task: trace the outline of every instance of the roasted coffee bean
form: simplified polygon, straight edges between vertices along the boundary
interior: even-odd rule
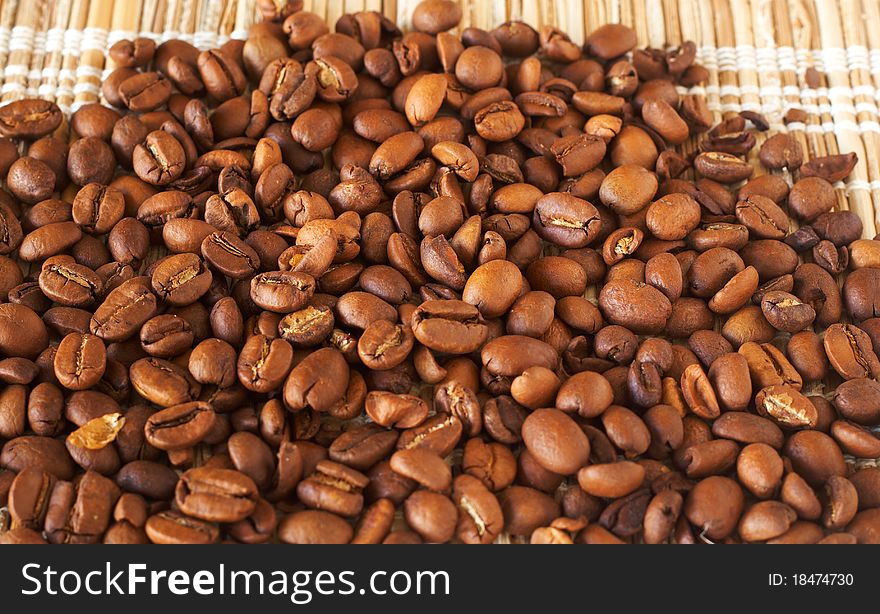
[[[423,422],[428,414],[428,408],[424,401],[418,397],[412,395],[398,394],[382,391],[371,391],[366,398],[365,410],[370,418],[378,424],[389,427],[410,428],[417,426]]]
[[[803,154],[802,149],[797,140],[790,135],[786,134],[776,134],[765,141],[762,145],[759,151],[759,158],[762,164],[768,168],[776,170],[777,169],[786,168],[790,171],[795,171],[799,169],[803,162]]]
[[[194,254],[185,253],[171,256],[161,261],[153,271],[151,282],[153,290],[162,299],[170,304],[180,306],[188,305],[194,302],[207,292],[212,280],[212,274],[199,257]]]
[[[749,372],[753,383],[756,388],[762,388],[773,385],[782,384],[789,385],[799,390],[803,384],[802,378],[783,353],[773,345],[769,343],[759,344],[748,341],[740,346],[739,353],[745,357],[749,368]]]
[[[193,401],[198,397],[201,387],[192,377],[190,373],[176,364],[163,359],[153,358],[143,358],[133,363],[129,369],[132,386],[141,396],[163,407],[168,407]]]
[[[694,162],[694,167],[705,177],[721,183],[734,183],[750,177],[753,171],[749,164],[736,156],[720,152],[705,152],[698,155]]]
[[[203,439],[212,428],[215,420],[215,414],[208,404],[200,402],[191,402],[167,408],[152,415],[147,421],[145,427],[145,434],[150,444],[164,450],[172,450],[189,448]]]
[[[235,279],[244,279],[254,274],[260,267],[259,256],[255,250],[233,233],[225,232],[212,232],[201,242],[201,254],[212,266],[228,277]]]
[[[640,334],[655,334],[662,331],[672,313],[672,306],[668,298],[655,287],[636,281],[628,279],[609,282],[602,289],[599,296],[599,306],[607,321],[625,327]]]
[[[0,116],[0,134],[5,137],[35,139],[51,133],[60,125],[63,118],[60,110],[56,104],[48,101],[37,99],[21,99],[4,106]]]
[[[871,340],[867,333],[857,327],[847,324],[832,324],[825,332],[823,343],[826,355],[833,368],[846,380],[869,377],[876,378],[880,373],[880,362],[875,354]]]
[[[832,401],[836,410],[842,417],[867,426],[876,425],[880,420],[880,407],[876,404],[880,395],[880,385],[876,380],[867,378],[857,378],[848,380],[842,384],[834,391]]]
[[[63,339],[59,345],[54,358],[54,373],[60,384],[70,390],[83,390],[93,387],[103,376],[106,366],[106,349],[101,339],[91,334],[70,333]]]
[[[177,140],[170,134],[162,130],[149,133],[142,144],[135,145],[132,156],[132,164],[136,174],[143,180],[151,185],[164,186],[179,178],[183,172],[186,162],[183,148]]]
[[[615,498],[623,497],[640,487],[644,479],[645,471],[642,466],[630,461],[619,461],[614,463],[604,464],[593,464],[583,468],[577,473],[578,483],[583,490],[592,496]]]
[[[85,186],[78,192],[74,200],[72,210],[72,218],[83,230],[96,234],[105,234],[111,231],[114,227],[123,217],[125,204],[123,194],[115,188],[93,183]]]
[[[344,395],[349,380],[349,369],[342,354],[334,348],[323,348],[310,354],[291,370],[285,382],[283,392],[285,404],[292,412],[309,408],[319,411],[327,411]]]
[[[784,211],[774,202],[769,198],[758,195],[752,195],[738,202],[736,206],[736,212],[737,220],[742,224],[757,238],[778,239],[784,238],[788,232],[788,218]]]
[[[6,185],[15,197],[29,204],[34,204],[46,199],[52,195],[56,181],[56,174],[44,161],[28,156],[19,158],[10,166],[6,176]],[[110,177],[105,177],[108,181]]]
[[[708,80],[692,41],[670,50],[636,49],[637,32],[624,25],[601,25],[580,46],[558,29],[508,22],[491,31],[458,27],[463,15],[457,2],[426,0],[413,6],[410,34],[372,10],[339,17],[335,30],[296,1],[258,3],[261,17],[247,37],[204,52],[184,41],[119,41],[108,53],[116,68],[101,87],[109,107],[85,103],[69,118],[74,140],[52,135],[64,119],[56,104],[27,98],[0,109],[0,170],[9,194],[0,193],[0,433],[0,542],[135,543],[405,543],[846,542],[877,541],[873,470],[848,471],[844,453],[863,460],[878,457],[877,283],[880,253],[858,214],[839,209],[834,186],[856,167],[854,153],[805,159],[801,143],[790,135],[755,136],[771,124],[759,113],[734,114],[715,126],[703,95],[678,93]],[[691,157],[669,147],[707,132]],[[780,174],[762,174],[750,161],[798,175],[792,188]],[[394,529],[398,512],[409,528]],[[790,111],[785,122],[807,120]]]
[[[335,514],[318,510],[308,510],[295,513],[283,519],[279,525],[278,530],[279,539],[284,543],[295,544],[345,544],[351,541],[353,534],[353,530],[350,524]]]
[[[457,536],[465,543],[480,543],[485,544],[492,543],[501,533],[504,523],[503,513],[497,498],[477,479],[469,475],[460,475],[454,480],[452,497],[459,509],[459,520],[457,530]]]
[[[824,433],[812,430],[805,430],[797,432],[790,436],[784,447],[784,453],[790,460],[795,471],[814,486],[823,484],[827,479],[833,476],[844,476],[846,472],[846,463],[840,449],[833,439]]]
[[[794,215],[807,222],[811,222],[822,214],[831,210],[838,201],[833,188],[829,182],[818,177],[806,177],[795,183],[789,194],[789,207]]]
[[[456,354],[466,354],[476,350],[486,341],[488,334],[488,328],[483,321],[477,308],[461,301],[449,300],[447,301],[427,301],[414,311],[411,320],[411,327],[416,339],[427,347],[440,352]]]
[[[220,49],[207,50],[198,55],[197,64],[199,74],[208,92],[218,101],[223,102],[243,93],[246,85],[246,78],[239,64],[229,57]]]
[[[774,385],[761,389],[756,395],[755,404],[759,414],[769,417],[784,427],[793,428],[806,426],[811,428],[815,426],[818,419],[817,410],[810,401],[794,388],[784,385]]]
[[[367,424],[345,432],[335,439],[328,450],[331,459],[362,471],[369,469],[393,450],[399,435],[395,431],[383,429],[378,425]]]
[[[542,466],[551,471],[565,475],[574,473],[587,462],[589,455],[589,441],[573,420],[558,410],[542,409],[534,412],[523,422],[522,435],[526,446]]]
[[[141,325],[152,317],[157,309],[157,303],[156,296],[151,292],[147,277],[136,277],[121,284],[108,293],[103,302],[96,310],[90,322],[90,331],[107,342],[122,341],[137,333]]]
[[[810,305],[803,303],[796,297],[786,292],[776,291],[771,291],[763,294],[761,305],[762,311],[768,322],[778,330],[791,333],[797,332],[809,326],[815,318],[815,311]]]
[[[254,511],[256,504],[257,488],[253,481],[243,473],[226,469],[200,467],[189,470],[182,475],[176,487],[175,500],[181,511],[195,518],[211,522],[236,522],[244,519]]]
[[[564,247],[577,248],[586,246],[595,239],[599,231],[599,219],[598,212],[590,203],[567,194],[561,193],[553,193],[542,197],[535,205],[533,219],[536,232],[544,239]]]
[[[258,306],[277,313],[290,313],[301,309],[311,298],[315,290],[315,280],[310,274],[288,271],[273,271],[266,273],[262,273],[252,278],[250,284],[250,298]]]
[[[28,468],[43,470],[61,480],[71,480],[74,474],[74,464],[63,444],[60,440],[45,437],[24,435],[11,439],[5,443],[0,454],[0,466],[13,471],[18,472]]]
[[[45,263],[39,275],[40,288],[45,295],[61,305],[76,307],[86,307],[94,304],[103,292],[104,284],[101,278],[93,271],[87,267],[74,263],[59,262]]]
[[[201,521],[187,516],[179,512],[171,511],[163,511],[148,518],[145,527],[146,533],[151,542],[157,544],[208,544],[217,542],[219,538],[219,528],[215,524]]]

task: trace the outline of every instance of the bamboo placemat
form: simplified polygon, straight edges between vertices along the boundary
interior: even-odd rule
[[[696,41],[699,61],[709,69],[710,79],[705,86],[691,89],[690,93],[704,96],[717,119],[744,109],[761,111],[769,118],[773,131],[792,131],[811,157],[851,150],[859,155],[859,163],[846,182],[838,184],[839,208],[855,211],[864,221],[864,236],[873,238],[880,224],[880,1],[869,0],[460,0],[463,10],[462,28],[474,26],[489,29],[509,19],[523,20],[536,27],[555,24],[580,43],[591,30],[606,22],[622,22],[636,29],[641,46],[674,46],[685,40]],[[105,64],[103,50],[117,40],[139,34],[161,40],[180,36],[203,49],[218,45],[232,37],[244,38],[257,17],[253,0],[0,0],[0,104],[31,95],[56,101],[66,112],[100,99],[100,80],[112,68]],[[305,0],[305,8],[325,17],[331,27],[343,13],[376,9],[406,28],[417,0]],[[807,122],[784,125],[781,119],[789,109],[806,111]],[[821,74],[820,86],[809,89],[804,75],[811,66]]]

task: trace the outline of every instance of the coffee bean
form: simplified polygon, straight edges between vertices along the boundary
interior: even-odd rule
[[[867,377],[876,377],[880,368],[880,364],[874,351],[870,337],[858,327],[846,324],[833,324],[826,330],[823,342],[826,354],[832,366],[846,380]]]
[[[608,321],[628,328],[642,334],[655,334],[664,328],[669,317],[672,313],[672,306],[668,298],[653,286],[631,280],[613,281],[603,287],[599,296],[599,306]]]
[[[815,318],[815,311],[811,306],[801,302],[798,298],[786,292],[771,291],[764,294],[761,303],[762,311],[768,322],[778,330],[791,333],[797,332],[809,326]]]
[[[34,139],[54,132],[62,122],[62,114],[58,106],[53,102],[37,99],[30,99],[26,98],[12,102],[4,106],[0,116],[0,134],[5,137]]]
[[[132,164],[136,174],[144,181],[153,185],[164,186],[179,178],[184,170],[185,162],[183,146],[170,134],[162,130],[158,130],[147,134],[143,144],[135,145],[132,156]]]
[[[106,295],[103,302],[95,311],[90,322],[90,331],[107,342],[122,341],[136,334],[142,324],[148,320],[155,314],[157,307],[156,297],[151,291],[146,277],[136,277],[121,284]]]
[[[12,303],[1,303],[0,308],[0,352],[9,357],[35,358],[48,347],[49,339],[45,324],[33,310],[25,306]]]
[[[151,283],[153,289],[159,297],[170,304],[180,306],[192,304],[207,291],[212,281],[212,274],[199,257],[193,254],[179,254],[167,258],[160,262],[153,271]]]
[[[317,411],[323,411],[329,408],[343,396],[348,381],[349,369],[347,364],[339,351],[332,348],[324,348],[311,354],[292,369],[284,385],[284,400],[289,409],[296,411],[309,407]]]
[[[845,418],[864,425],[874,425],[880,418],[880,409],[876,404],[880,390],[880,385],[875,380],[867,378],[857,378],[846,381],[835,390],[832,401],[839,414]]]
[[[260,265],[259,258],[257,252],[234,234],[227,232],[213,232],[204,239],[201,244],[201,254],[211,265],[227,276],[234,279],[245,279],[257,271]]]
[[[197,64],[198,70],[208,92],[218,101],[223,102],[243,93],[246,79],[240,66],[219,49],[207,50],[198,55]]]
[[[45,295],[61,305],[77,307],[82,307],[94,304],[103,292],[104,284],[101,278],[93,271],[87,267],[73,263],[46,261],[40,273],[39,280],[40,288]]]
[[[597,236],[599,219],[597,210],[586,201],[561,193],[549,194],[538,200],[534,208],[533,221],[537,232],[545,239],[562,246],[575,248],[587,246]]]
[[[433,543],[443,543],[449,541],[455,533],[457,521],[457,513],[455,505],[447,496],[425,490],[418,490],[408,497],[404,504],[404,514],[408,525],[424,539]]]
[[[290,313],[304,307],[314,292],[315,286],[313,276],[303,273],[280,271],[259,274],[251,279],[250,286],[250,297],[258,306],[277,313]]]
[[[113,177],[116,164],[115,156],[110,146],[104,141],[95,137],[86,137],[76,141],[71,145],[67,160],[67,173],[75,184],[82,186],[92,183],[109,184]]]
[[[784,450],[787,457],[791,460],[794,470],[812,485],[821,485],[829,478],[833,476],[844,476],[846,472],[846,464],[839,448],[832,438],[825,434],[817,431],[805,430],[793,434],[786,443]]]
[[[72,218],[84,231],[96,234],[105,234],[111,231],[124,215],[125,202],[122,193],[114,188],[95,183],[84,186],[78,193],[74,200],[72,210]]]
[[[461,511],[459,524],[457,530],[458,537],[465,543],[492,543],[501,532],[504,522],[503,512],[497,499],[479,480],[469,475],[460,475],[454,481],[452,497]]]
[[[763,388],[757,393],[755,401],[756,407],[760,414],[769,417],[785,427],[815,426],[818,418],[816,410],[809,400],[794,388],[784,385],[776,385]]]
[[[151,542],[158,544],[208,544],[217,542],[219,538],[219,528],[214,524],[189,517],[179,512],[171,511],[163,511],[148,518],[145,528],[147,535]]]
[[[169,407],[194,401],[200,391],[201,387],[192,377],[189,372],[175,364],[163,359],[153,358],[143,358],[133,363],[129,369],[132,386],[143,397],[163,407]]]
[[[70,390],[83,390],[93,387],[103,376],[106,366],[106,349],[100,338],[90,334],[70,333],[60,343],[54,358],[54,369],[55,375],[61,385]]]
[[[456,416],[444,413],[439,413],[426,420],[427,408],[423,402],[420,408],[417,396],[409,399],[403,399],[403,412],[391,405],[392,416],[403,414],[403,418],[410,424],[414,421],[417,425],[403,432],[397,444],[398,449],[423,448],[431,450],[441,456],[447,456],[459,441],[463,430],[462,422]],[[368,414],[372,416],[377,411],[369,412],[370,400],[368,395]]]
[[[39,470],[43,470],[61,480],[71,480],[74,474],[74,464],[62,442],[56,439],[44,437],[26,435],[11,439],[5,443],[0,454],[0,466],[13,471],[18,472],[28,468]]]
[[[14,196],[27,203],[34,204],[50,197],[53,191],[56,180],[56,174],[47,164],[38,159],[30,157],[20,157],[9,168],[6,178],[7,185]]]
[[[183,41],[120,41],[108,52],[116,67],[101,88],[110,107],[84,104],[69,118],[76,140],[50,136],[62,123],[57,105],[31,99],[10,103],[1,112],[0,169],[11,197],[0,199],[0,425],[0,498],[16,525],[0,541],[140,543],[350,543],[492,542],[573,543],[756,541],[787,543],[875,541],[870,470],[847,473],[844,456],[877,457],[875,271],[880,258],[858,215],[839,210],[833,185],[854,170],[854,153],[803,160],[801,146],[788,135],[768,134],[756,156],[764,168],[800,171],[792,189],[778,173],[751,178],[755,131],[770,130],[760,113],[733,115],[715,127],[703,96],[677,93],[707,79],[690,41],[673,50],[637,49],[635,32],[612,24],[587,34],[583,49],[560,30],[509,22],[491,31],[468,28],[454,35],[462,14],[455,2],[425,0],[413,9],[414,32],[404,34],[374,11],[341,16],[335,30],[294,3],[257,3],[266,23],[255,25],[248,39],[203,52]],[[691,159],[667,147],[704,131],[703,147]],[[397,510],[410,528],[394,530]],[[807,396],[822,381],[828,394]]]
[[[352,540],[353,529],[346,521],[332,513],[316,510],[307,510],[292,514],[281,521],[278,528],[278,536],[284,543],[297,544],[345,544]]]
[[[234,522],[245,519],[254,510],[256,503],[257,488],[251,479],[242,473],[226,469],[200,467],[189,470],[182,475],[176,487],[176,501],[182,512],[196,518],[211,522]]]
[[[153,414],[147,421],[145,428],[147,440],[159,449],[170,450],[187,448],[199,442],[208,432],[214,424],[215,414],[208,404],[199,402],[190,402],[165,409]]]
[[[540,464],[549,470],[562,474],[572,474],[585,464],[589,456],[589,442],[574,422],[559,410],[542,409],[534,412],[524,422],[522,428],[523,439],[528,449],[536,458]]]

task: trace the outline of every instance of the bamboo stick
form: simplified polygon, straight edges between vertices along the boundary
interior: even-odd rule
[[[776,39],[779,67],[780,85],[783,89],[783,94],[781,102],[783,115],[790,108],[804,108],[807,104],[801,99],[797,71],[792,30],[787,2],[783,0],[772,0],[772,17]],[[807,123],[794,122],[786,127],[789,132],[799,143],[809,156],[809,144],[806,129]]]
[[[645,25],[647,38],[646,42],[648,46],[659,48],[663,48],[667,46],[667,30],[664,13],[663,0],[645,0],[643,9],[644,13]],[[621,15],[621,23],[631,22],[631,16],[627,16]],[[631,6],[634,8],[643,3],[633,2]]]
[[[197,2],[194,0],[179,0],[178,5],[179,15],[173,26],[179,29],[179,37],[190,42],[194,42],[193,34],[197,27]],[[167,21],[165,25],[169,25]]]
[[[842,0],[841,12],[849,66],[850,79],[853,87],[859,133],[866,153],[880,151],[880,140],[876,91],[871,72],[868,44],[868,34],[880,26],[880,16],[876,2],[863,3],[859,0]],[[868,180],[877,187],[873,189],[866,188],[877,220],[880,199],[880,184],[875,183],[880,177],[877,156],[867,156],[863,158],[865,172]],[[873,6],[874,12],[867,20],[869,5]],[[863,7],[867,10],[862,12]]]
[[[700,23],[700,7],[699,2],[692,0],[682,0],[677,7],[679,16],[678,23],[678,28],[675,34],[678,44],[685,41],[693,41],[697,48],[697,61],[707,64],[707,70],[712,64],[705,62],[704,51],[707,47],[706,39],[707,35]],[[690,138],[678,148],[686,157],[699,148],[700,136]],[[713,74],[717,84],[717,73],[710,72],[710,80],[708,84],[696,86],[686,93],[693,95],[698,95],[710,99],[707,95],[707,87],[711,82]],[[708,36],[711,42],[711,31]]]
[[[853,103],[852,96],[848,93],[852,83],[846,70],[836,65],[826,66],[826,74],[831,90],[828,97],[832,105],[835,124],[835,133],[828,138],[836,137],[836,151],[854,151],[859,157],[859,163],[850,175],[849,182],[866,182],[868,177],[865,162],[865,150],[856,125],[856,116],[850,109]],[[829,60],[835,57],[827,49],[842,50],[847,45],[843,33],[840,11],[835,3],[817,2],[816,7],[822,47],[826,50],[825,55]],[[876,233],[877,213],[874,209],[868,192],[863,189],[853,189],[847,194],[845,190],[837,189],[841,208],[848,208],[857,213],[864,223],[864,233],[866,237],[873,237]]]
[[[9,53],[5,66],[5,81],[2,88],[2,102],[8,102],[23,98],[26,94],[30,64],[34,48],[34,43],[36,30],[40,28],[41,17],[44,6],[44,0],[40,0],[32,2],[19,2],[9,41]]]
[[[193,44],[201,50],[213,48],[219,46],[219,35],[224,9],[224,2],[215,0],[201,0],[196,3],[197,9],[197,25],[195,30]]]
[[[43,6],[40,12],[38,28],[34,36],[32,54],[30,60],[30,69],[27,75],[26,95],[29,97],[37,97],[42,74],[42,70],[47,53],[46,47],[47,43],[48,32],[54,16],[55,10],[55,4],[50,2]]]
[[[235,26],[231,36],[234,38],[246,38],[248,30],[254,22],[254,11],[248,2],[240,1],[236,4],[235,19]]]
[[[732,42],[736,51],[737,67],[736,72],[739,89],[739,105],[741,109],[748,110],[761,111],[761,102],[758,93],[759,84],[754,52],[755,44],[753,17],[749,10],[751,4],[745,6],[741,3],[731,3],[730,7],[731,13],[736,12],[736,18],[731,20],[733,38]]]
[[[532,25],[535,29],[539,30],[544,25],[542,21],[537,2],[530,2],[526,0],[517,3],[516,10],[517,18]]]
[[[107,46],[112,46],[114,43],[124,39],[132,39],[139,36],[141,12],[142,12],[142,4],[140,0],[131,0],[130,2],[114,3],[111,21],[111,29],[108,35]],[[109,56],[105,60],[104,78],[115,68],[115,64]]]
[[[161,40],[158,33],[166,31],[161,22],[157,24],[156,19],[158,14],[164,14],[171,18],[177,17],[175,8],[171,5],[175,3],[167,3],[164,7],[164,11],[160,11],[158,0],[142,0],[139,25],[139,30],[141,35],[148,36],[158,41]],[[178,29],[175,20],[172,30],[169,34],[176,35]]]
[[[327,13],[327,6],[328,0],[311,0],[310,4],[311,6],[310,10],[316,14],[326,19]],[[399,17],[396,15],[392,18],[396,20]]]
[[[68,111],[74,99],[74,93],[73,89],[76,82],[76,73],[80,60],[80,44],[82,37],[82,31],[86,24],[88,16],[89,0],[74,0],[71,8],[70,17],[64,36],[63,53],[61,68],[58,75],[58,85],[56,95],[56,102],[63,111]]]
[[[9,45],[12,27],[14,26],[17,9],[17,0],[5,0],[0,8],[0,92],[5,83],[6,73],[5,69],[9,55]]]
[[[104,65],[106,47],[113,10],[113,0],[90,0],[86,27],[83,33],[80,61],[76,71],[76,84],[74,88],[73,110],[84,104],[97,101],[100,95],[101,78]]]
[[[679,46],[683,41],[681,34],[681,20],[678,0],[663,0],[662,7],[663,22],[665,25],[665,43],[669,46]]]
[[[741,102],[738,93],[739,84],[734,55],[735,51],[736,35],[732,26],[733,14],[729,3],[723,0],[712,0],[714,24],[717,38],[719,91],[721,112],[723,116],[733,112],[732,109],[739,109]]]
[[[114,3],[111,19],[111,26],[107,41],[108,48],[120,40],[136,38],[139,34],[142,9],[142,4],[140,0],[131,0],[130,2]],[[115,68],[115,64],[109,56],[106,56],[102,80],[106,78]],[[101,101],[106,103],[102,96]]]
[[[392,20],[396,19],[398,9],[397,4],[397,0],[383,0],[381,4],[382,4],[382,11],[385,16]]]
[[[57,94],[58,79],[63,60],[64,33],[70,19],[71,0],[58,0],[54,5],[52,19],[47,33],[46,46],[46,55],[44,59],[37,91],[37,95],[42,98],[55,101]]]
[[[220,16],[220,20],[218,30],[219,34],[218,43],[222,44],[228,41],[235,27],[237,16],[237,0],[228,0],[223,7],[223,11]]]

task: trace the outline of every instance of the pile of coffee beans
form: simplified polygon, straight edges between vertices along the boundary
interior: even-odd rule
[[[702,96],[680,94],[709,78],[690,42],[670,50],[638,49],[635,32],[622,25],[601,26],[580,46],[558,29],[508,22],[489,32],[471,27],[452,35],[462,16],[455,1],[425,0],[415,9],[408,34],[375,11],[343,15],[333,27],[289,0],[258,2],[264,19],[243,39],[203,52],[183,40],[117,42],[108,52],[116,68],[102,84],[106,105],[88,104],[72,113],[68,144],[62,111],[52,102],[26,98],[0,107],[0,380],[0,543],[109,543],[313,543],[516,542],[553,543],[880,542],[880,437],[880,317],[880,242],[865,238],[862,223],[832,186],[857,164],[852,153],[809,159],[800,139],[785,133],[763,138],[769,122],[758,113],[727,114],[717,126]],[[690,156],[673,147],[694,142]],[[794,109],[784,121],[806,119]]]

